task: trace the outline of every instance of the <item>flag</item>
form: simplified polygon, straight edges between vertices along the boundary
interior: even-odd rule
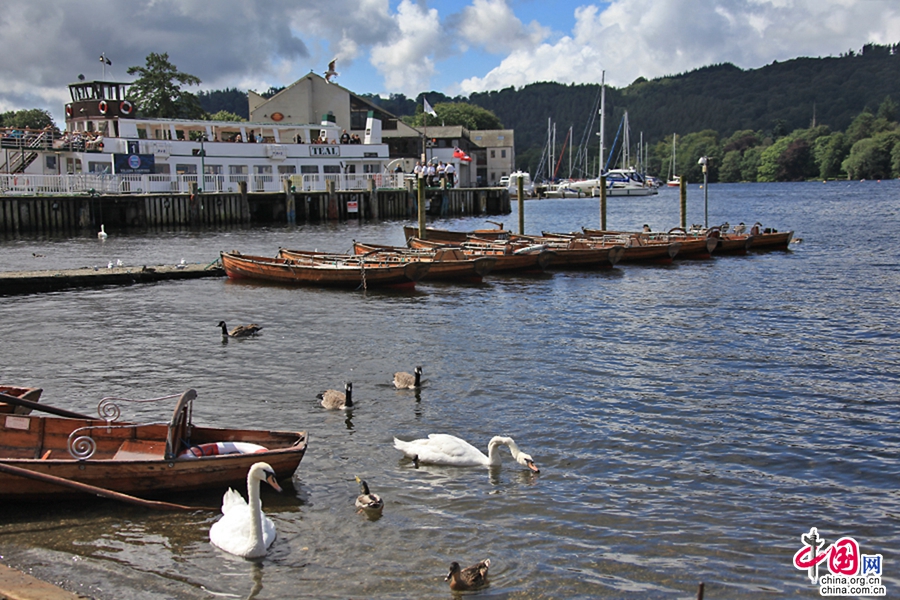
[[[436,117],[438,115],[428,102],[427,99],[423,98],[424,106],[424,112],[431,115]]]
[[[99,58],[100,63],[105,63],[106,65],[110,65],[112,64],[111,60],[106,57],[105,54],[101,54]]]
[[[460,148],[456,147],[454,149],[453,157],[461,161],[466,162],[471,162],[472,159],[464,152]]]

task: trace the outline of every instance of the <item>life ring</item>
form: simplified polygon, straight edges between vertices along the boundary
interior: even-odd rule
[[[67,117],[72,117],[73,113],[73,109],[71,104],[67,104],[65,107],[65,112]]]
[[[98,105],[99,111],[103,116],[107,113],[108,107],[107,103],[105,100],[101,100]]]
[[[246,442],[213,442],[190,447],[179,454],[178,458],[190,459],[220,455],[241,454],[252,454],[269,451],[268,449],[259,445]]]
[[[120,112],[124,115],[130,115],[133,111],[133,107],[132,103],[124,99],[120,104]]]

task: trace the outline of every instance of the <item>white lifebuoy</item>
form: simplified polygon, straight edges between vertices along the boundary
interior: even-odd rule
[[[104,99],[99,102],[98,109],[99,107],[99,112],[104,115],[107,113],[108,107],[107,103]]]
[[[132,103],[124,99],[120,104],[120,110],[122,114],[126,115],[130,115],[133,111],[133,107]]]
[[[221,455],[238,454],[251,454],[263,452],[267,452],[268,449],[260,445],[244,442],[214,442],[190,447],[179,454],[178,458],[190,459]]]
[[[73,113],[73,109],[71,104],[67,104],[65,107],[65,112],[67,117],[72,117]]]

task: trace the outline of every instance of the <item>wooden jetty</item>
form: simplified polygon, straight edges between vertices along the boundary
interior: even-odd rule
[[[216,262],[210,265],[197,264],[124,267],[87,267],[74,269],[39,271],[0,272],[0,296],[26,294],[87,287],[99,287],[109,285],[128,285],[171,280],[194,279],[208,277],[225,277],[225,271]]]

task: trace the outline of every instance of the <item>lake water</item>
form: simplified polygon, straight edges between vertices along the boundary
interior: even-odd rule
[[[709,224],[759,221],[803,239],[788,250],[653,266],[623,266],[607,272],[569,272],[530,277],[490,276],[480,285],[419,284],[414,292],[359,292],[287,288],[210,279],[0,298],[2,383],[44,387],[43,402],[81,412],[93,411],[100,397],[150,398],[196,388],[195,424],[309,431],[309,450],[284,493],[263,490],[263,506],[280,533],[265,559],[255,562],[231,557],[209,545],[208,530],[219,514],[157,512],[105,501],[70,502],[47,506],[5,506],[0,514],[0,552],[4,563],[95,598],[451,598],[444,579],[451,561],[469,564],[491,557],[490,584],[478,596],[514,599],[589,598],[693,598],[704,581],[706,598],[817,598],[819,590],[791,561],[803,535],[815,526],[828,543],[850,535],[864,554],[882,554],[888,598],[900,590],[896,551],[900,546],[900,410],[899,181],[710,185]],[[349,250],[352,240],[402,244],[401,222],[109,234],[109,240],[22,238],[0,240],[0,269],[11,270],[93,266],[121,259],[128,266],[214,261],[222,249],[273,256],[279,246],[336,251]],[[525,471],[504,452],[502,468],[415,467],[391,446],[393,436],[411,440],[434,432],[455,434],[483,449],[493,435],[511,435],[541,468],[540,474]],[[609,228],[663,230],[679,224],[677,190],[664,190],[653,198],[609,200]],[[596,199],[526,201],[526,232],[568,231],[600,225]],[[351,413],[327,412],[316,403],[315,393],[352,381],[357,406]],[[373,522],[354,512],[357,474],[386,500],[383,517]],[[216,323],[256,323],[265,326],[258,338],[223,343]],[[420,393],[392,389],[392,372],[423,365],[425,384]],[[172,410],[166,406],[123,406],[126,418],[162,421]],[[703,222],[703,191],[690,186],[688,224]],[[438,227],[468,229],[486,226],[483,218],[436,221]],[[218,506],[222,489],[189,500]],[[502,218],[508,228],[517,229],[517,212]]]

